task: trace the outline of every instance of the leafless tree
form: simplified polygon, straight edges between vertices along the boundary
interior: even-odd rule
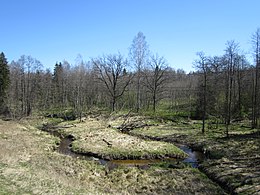
[[[34,73],[41,68],[42,65],[41,64],[37,59],[30,57],[32,56],[27,56],[23,55],[18,61],[18,62],[22,68],[23,72],[22,90],[23,92],[23,107],[24,113],[28,116],[31,114],[32,110],[32,106],[33,98],[32,100],[33,95],[32,80]]]
[[[236,64],[235,64],[238,50],[239,46],[234,40],[227,42],[226,55],[225,53],[226,65],[226,86],[225,105],[225,115],[226,133],[226,137],[229,137],[229,126],[231,121],[232,115],[232,107],[234,104],[233,94],[234,92],[234,82],[235,68]]]
[[[42,93],[40,95],[42,103],[40,106],[43,110],[46,110],[50,108],[51,107],[52,99],[52,74],[50,70],[48,69],[42,73],[41,85]]]
[[[198,52],[197,55],[199,58],[200,59],[196,60],[194,64],[195,66],[202,75],[202,107],[203,105],[202,114],[202,132],[204,135],[205,129],[205,124],[207,109],[207,87],[209,70],[207,59],[207,58],[204,53],[205,52]]]
[[[105,56],[102,58],[92,59],[92,61],[97,71],[98,77],[99,79],[105,86],[111,99],[111,104],[112,112],[113,110],[114,112],[117,99],[121,97],[124,93],[132,78],[132,74],[127,73],[127,67],[128,63],[125,59],[124,61],[122,54],[117,54],[115,55],[109,55]]]
[[[149,48],[144,35],[142,32],[138,32],[138,33],[134,38],[131,46],[130,49],[129,55],[132,62],[133,62],[135,69],[136,67],[137,81],[137,86],[136,93],[137,103],[136,107],[137,111],[138,112],[141,107],[141,71],[145,64],[149,53]]]
[[[11,74],[10,76],[12,80],[11,81],[11,88],[9,93],[11,102],[15,102],[13,106],[11,106],[11,111],[14,117],[15,116],[21,116],[25,115],[28,116],[31,114],[34,104],[36,101],[35,89],[38,84],[41,75],[36,73],[40,73],[42,65],[37,59],[30,57],[32,56],[26,56],[24,55],[20,57],[20,59],[16,62],[12,62],[10,66],[11,68]]]
[[[152,98],[153,111],[155,112],[156,109],[156,105],[160,98],[161,93],[163,93],[165,88],[163,88],[163,86],[167,80],[167,78],[165,74],[168,68],[168,66],[166,60],[165,61],[164,57],[160,57],[157,53],[156,55],[152,55],[148,64],[150,64],[149,65],[146,70],[143,71],[143,75],[145,80],[144,83],[149,93],[151,94]]]
[[[256,128],[258,125],[258,121],[260,113],[260,100],[259,102],[260,94],[259,84],[260,82],[260,43],[260,28],[258,28],[252,37],[252,42],[254,55],[255,63],[255,74],[253,82],[253,93],[252,98],[253,102],[252,111],[252,128]]]
[[[69,77],[70,83],[69,88],[70,86],[69,92],[70,90],[70,102],[72,105],[74,112],[79,118],[81,122],[81,120],[83,113],[83,111],[90,107],[91,101],[89,101],[89,97],[91,96],[91,89],[95,87],[93,80],[91,83],[90,74],[89,62],[84,62],[82,57],[80,56],[82,55],[78,55],[75,66],[70,69],[69,73]],[[94,99],[96,97],[90,97]]]
[[[243,93],[242,95],[243,90],[246,91],[246,81],[244,80],[246,75],[245,74],[247,71],[248,66],[249,68],[249,64],[247,60],[246,59],[245,55],[236,55],[235,60],[235,84],[236,92],[235,96],[236,100],[236,107],[235,111],[237,118],[241,119],[243,117],[242,114],[243,103],[242,98],[243,100]]]

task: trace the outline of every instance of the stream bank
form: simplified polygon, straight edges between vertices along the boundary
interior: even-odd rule
[[[150,166],[150,165],[164,163],[170,168],[181,168],[184,166],[190,166],[194,168],[198,168],[200,162],[205,158],[202,152],[198,151],[192,149],[186,145],[182,144],[174,144],[189,156],[185,158],[175,158],[167,157],[169,158],[137,159],[113,159],[111,160],[102,158],[98,155],[90,152],[86,153],[82,153],[76,152],[72,150],[72,144],[75,139],[74,135],[64,135],[58,131],[58,127],[46,125],[40,129],[51,134],[52,135],[60,138],[60,142],[57,147],[56,151],[62,154],[70,156],[74,158],[78,158],[86,160],[92,160],[97,161],[101,164],[110,167],[115,168],[119,166],[136,166],[142,168],[146,168]]]
[[[62,155],[54,150],[59,142],[58,138],[34,128],[42,123],[42,119],[32,120],[32,119],[15,122],[17,121],[4,122],[0,121],[0,157],[1,161],[0,166],[0,194],[197,194],[206,195],[210,194],[214,195],[225,194],[222,189],[217,186],[196,169],[188,167],[181,169],[165,169],[164,167],[152,166],[147,169],[142,169],[135,167],[119,166],[118,168],[111,170],[107,167],[95,162],[70,157],[66,155]]]
[[[203,134],[202,134],[196,123],[192,122],[187,124],[177,123],[162,124],[158,126],[145,128],[145,130],[141,129],[135,129],[129,133],[132,135],[137,136],[147,139],[169,142],[170,143],[185,143],[191,148],[202,152],[205,156],[204,160],[199,163],[199,170],[204,173],[213,181],[217,183],[230,194],[252,194],[256,195],[260,194],[260,135],[259,130],[253,130],[244,126],[243,124],[234,124],[230,133],[230,137],[226,139],[223,128],[208,130]]]
[[[201,147],[201,151],[197,150],[193,150],[185,144],[178,144],[178,147],[183,151],[189,154],[189,156],[183,160],[177,159],[166,158],[149,160],[143,160],[145,159],[137,160],[133,159],[131,160],[127,159],[121,160],[109,160],[103,159],[99,156],[84,152],[85,153],[72,152],[71,148],[72,142],[75,142],[74,138],[71,136],[67,139],[66,136],[62,136],[62,142],[61,146],[64,147],[57,150],[60,152],[63,151],[64,154],[72,154],[72,156],[79,158],[83,158],[89,160],[94,160],[100,162],[98,163],[108,167],[108,169],[112,169],[116,168],[121,165],[134,166],[143,169],[149,168],[153,164],[158,164],[163,163],[167,165],[161,165],[166,168],[172,168],[176,169],[185,168],[189,163],[189,166],[196,168],[206,159],[203,153]],[[70,128],[66,129],[66,135],[72,135],[69,133],[71,132],[73,133],[79,129],[85,133],[83,137],[89,136],[92,138],[97,135],[96,130],[95,133],[91,132],[85,132],[86,126],[91,129],[91,125],[81,124],[78,124]],[[132,137],[138,137],[143,140],[149,141],[149,139],[153,139],[161,143],[165,143],[166,140],[156,137],[155,138],[151,137],[134,134],[131,134]],[[86,141],[84,138],[77,141]],[[60,131],[63,132],[65,131]]]

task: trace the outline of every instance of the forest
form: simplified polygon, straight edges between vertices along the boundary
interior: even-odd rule
[[[232,121],[246,119],[251,120],[252,128],[259,128],[260,105],[259,100],[260,91],[259,82],[259,50],[260,30],[259,29],[252,35],[252,53],[255,62],[251,65],[239,44],[233,40],[227,42],[224,54],[220,56],[206,56],[202,51],[197,53],[197,60],[193,61],[196,72],[186,73],[182,70],[174,70],[163,57],[150,51],[143,32],[139,32],[134,39],[129,51],[129,58],[124,57],[120,53],[109,54],[94,58],[87,62],[83,61],[82,56],[78,56],[74,65],[66,61],[56,63],[53,70],[45,70],[41,62],[30,56],[22,55],[19,60],[8,63],[4,53],[1,54],[1,113],[14,118],[24,117],[39,112],[63,112],[68,109],[74,117],[78,117],[91,108],[100,108],[112,111],[127,110],[156,112],[161,110],[195,119],[209,119],[218,120],[228,126]]]
[[[158,148],[166,147],[165,151],[158,149],[161,154],[150,152],[141,154],[135,151],[135,147],[144,147],[139,139],[147,139],[151,142],[156,141],[163,143],[182,143],[203,153],[207,159],[199,165],[199,170],[215,183],[210,186],[202,186],[195,188],[202,194],[206,194],[216,188],[216,194],[260,194],[259,159],[260,101],[260,27],[249,38],[251,42],[252,49],[250,54],[245,53],[237,41],[229,40],[223,47],[223,54],[215,56],[205,55],[206,51],[198,51],[192,66],[197,70],[187,73],[180,69],[175,70],[162,55],[151,52],[145,36],[141,31],[134,37],[129,49],[129,56],[123,56],[120,52],[113,54],[106,54],[84,61],[81,55],[76,58],[75,64],[71,64],[65,60],[55,64],[53,70],[46,69],[42,63],[31,56],[23,55],[17,60],[8,62],[8,54],[0,53],[0,115],[2,119],[1,123],[12,130],[1,132],[0,138],[7,141],[11,132],[15,132],[12,121],[25,125],[28,129],[39,126],[46,131],[59,131],[59,137],[69,137],[72,144],[72,150],[77,153],[91,154],[96,158],[108,160],[137,159],[176,157],[184,158],[185,154],[175,151],[169,146],[163,145]],[[167,187],[169,181],[156,170],[148,170],[125,168],[109,171],[105,168],[94,168],[99,171],[94,173],[93,179],[79,176],[94,183],[103,182],[113,186],[113,182],[122,187],[113,188],[106,186],[90,193],[160,193],[174,192],[181,194],[176,187]],[[155,179],[150,186],[142,187],[133,182],[131,185],[114,181],[118,173],[122,179],[131,180],[134,174],[143,177],[143,181],[147,182],[144,173],[150,178],[154,177],[155,171],[165,183],[161,183],[165,188],[153,188]],[[78,178],[83,165],[58,159],[63,157],[50,156],[51,161],[64,162],[74,172],[63,174]],[[11,191],[3,182],[8,177],[0,176],[0,186],[9,193],[25,192],[23,188],[13,181],[14,189],[18,188],[22,191]],[[118,146],[116,151],[109,151],[116,145],[119,138],[127,140],[128,146],[125,150],[123,144]],[[44,134],[44,139],[52,148],[54,143],[59,141]],[[189,177],[201,178],[197,172],[185,167]],[[5,160],[3,156],[0,165],[0,172],[4,175]],[[23,164],[33,170],[38,162],[30,161],[30,165]],[[100,150],[92,147],[98,143],[108,148]],[[184,191],[188,194],[194,193],[188,183]],[[177,174],[181,177],[183,168],[175,167],[172,171],[181,171]],[[81,192],[74,188],[66,189],[62,184],[64,192],[73,189],[77,193]],[[39,190],[48,193],[42,183]],[[54,194],[57,189],[50,184],[50,189]],[[113,130],[99,131],[99,124],[101,128]],[[137,145],[128,144],[127,138]],[[168,178],[173,177],[169,172],[165,172]],[[97,175],[102,175],[102,179],[97,179]],[[121,137],[121,133],[126,133],[125,137]],[[92,137],[87,143],[83,141]],[[149,151],[153,144],[145,150]],[[83,129],[89,127],[95,130]],[[66,165],[53,165],[62,167]],[[29,134],[35,139],[34,134]],[[31,188],[27,186],[31,194]],[[74,171],[75,166],[78,172]],[[3,148],[1,153],[5,153]],[[80,182],[76,184],[82,186]]]

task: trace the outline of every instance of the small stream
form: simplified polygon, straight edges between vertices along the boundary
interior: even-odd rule
[[[185,163],[183,164],[188,164],[194,168],[198,167],[199,162],[205,160],[205,155],[200,151],[193,150],[186,145],[184,144],[174,143],[175,145],[189,155],[188,157],[183,160],[183,159],[172,158],[158,159],[139,159],[131,160],[133,159],[121,160],[106,160],[98,158],[95,157],[87,154],[83,154],[74,152],[71,149],[72,143],[75,138],[71,135],[64,137],[62,134],[55,130],[51,130],[47,127],[45,127],[40,129],[52,135],[60,138],[60,142],[57,151],[62,154],[70,156],[74,158],[77,158],[87,160],[97,161],[101,164],[109,167],[110,168],[115,168],[121,165],[130,166],[135,166],[143,168],[149,167],[149,166],[153,164],[164,163],[168,163],[170,168],[174,168],[178,167],[178,164]]]
[[[199,151],[194,151],[187,146],[182,144],[176,144],[177,148],[178,147],[189,155],[186,159],[167,158],[165,159],[156,159],[124,160],[110,160],[110,161],[102,159],[96,158],[92,156],[81,154],[74,152],[71,149],[71,145],[74,139],[72,136],[64,137],[57,133],[58,132],[53,132],[52,135],[60,137],[61,141],[57,150],[60,154],[68,155],[74,158],[78,158],[86,160],[92,160],[97,161],[101,164],[107,166],[112,169],[117,167],[121,165],[130,166],[136,166],[142,168],[146,168],[150,166],[152,164],[164,163],[168,163],[170,168],[175,168],[177,164],[183,162],[181,163],[189,164],[194,168],[198,168],[198,163],[204,159],[205,157],[203,153]]]
[[[197,168],[200,161],[201,163],[204,159],[205,161],[205,155],[200,151],[193,150],[189,147],[187,145],[181,144],[175,144],[176,146],[185,152],[189,155],[186,159],[183,160],[184,163],[190,163],[193,168]]]
[[[58,152],[62,154],[70,156],[74,158],[77,158],[87,160],[95,160],[95,158],[90,156],[74,152],[71,149],[72,143],[74,139],[74,137],[73,136],[69,136],[65,137],[63,135],[56,131],[52,131],[44,130],[43,131],[47,132],[52,135],[60,138],[60,142],[58,146],[57,151]],[[97,160],[99,160],[98,158]]]

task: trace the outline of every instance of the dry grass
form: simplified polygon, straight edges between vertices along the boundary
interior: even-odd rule
[[[229,139],[225,138],[225,127],[219,124],[219,128],[207,129],[205,135],[201,135],[201,125],[194,123],[186,124],[186,125],[174,123],[163,124],[159,125],[159,128],[151,127],[144,129],[136,129],[132,132],[137,135],[146,136],[154,138],[158,138],[170,142],[181,142],[192,146],[195,148],[203,148],[207,155],[211,158],[204,162],[201,167],[207,174],[222,185],[229,189],[232,193],[241,194],[260,194],[260,165],[260,139],[258,131],[245,127],[245,124],[232,124],[229,131],[230,135]]]
[[[64,134],[71,134],[77,139],[73,143],[73,150],[82,153],[91,153],[102,158],[109,159],[144,159],[159,158],[172,157],[183,158],[187,155],[185,153],[172,144],[164,142],[152,141],[148,141],[132,136],[125,134],[123,134],[116,129],[111,127],[111,121],[107,121],[90,118],[84,121],[86,122],[76,124],[69,128],[62,129]],[[66,123],[62,123],[61,125],[67,125]],[[113,123],[119,123],[117,120]]]
[[[30,126],[25,126],[11,122],[5,122],[1,121],[0,129],[1,131],[0,137],[1,141],[0,143],[1,165],[0,164],[1,177],[0,181],[2,191],[8,194],[21,194],[25,193],[32,194],[66,194],[70,189],[72,192],[89,191],[84,188],[77,188],[82,185],[80,180],[76,179],[79,175],[75,171],[80,170],[79,173],[85,173],[82,165],[73,159],[61,155],[53,151],[57,141],[57,138],[53,137]],[[70,173],[70,177],[66,176]]]
[[[13,122],[0,121],[0,194],[95,194],[223,194],[223,191],[216,186],[196,169],[165,169],[157,167],[151,168],[147,170],[141,170],[137,168],[123,167],[109,171],[108,168],[91,161],[86,161],[59,154],[52,149],[56,147],[57,138],[40,131],[28,124],[36,124],[32,121],[26,122],[20,124]]]

